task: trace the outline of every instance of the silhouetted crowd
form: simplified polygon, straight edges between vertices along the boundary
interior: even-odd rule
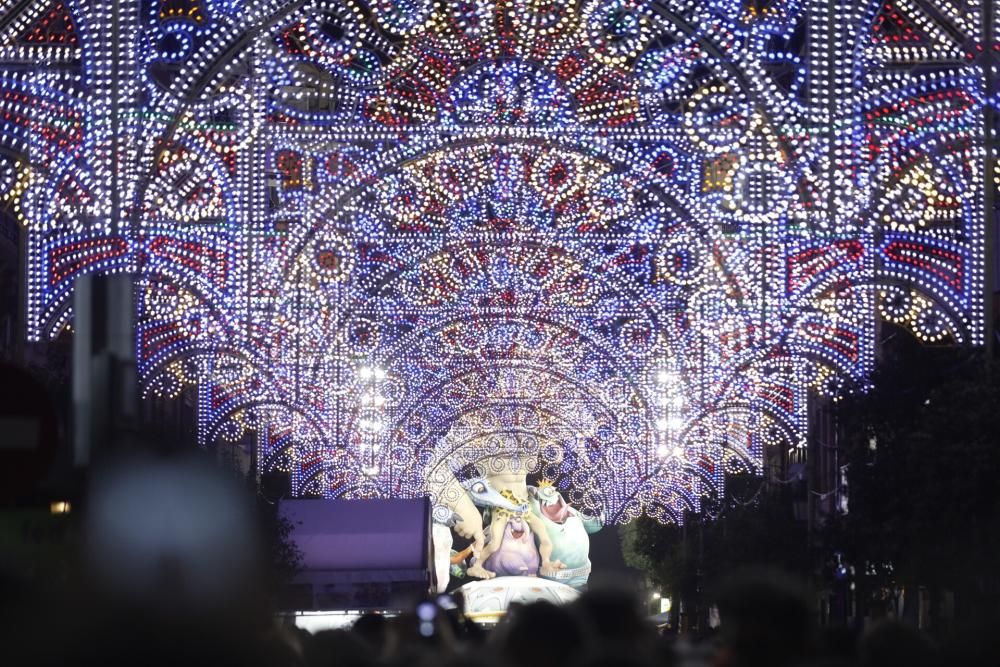
[[[232,599],[198,610],[104,600],[88,612],[82,597],[75,607],[37,609],[30,618],[6,619],[8,626],[22,629],[7,641],[0,665],[185,665],[269,667],[607,667],[701,666],[724,667],[989,665],[1000,664],[997,641],[987,626],[939,646],[915,629],[897,621],[881,621],[858,635],[845,629],[821,629],[815,625],[808,598],[788,582],[771,574],[739,577],[718,591],[719,627],[696,637],[657,629],[642,613],[638,601],[628,592],[606,589],[588,591],[572,604],[561,607],[542,602],[512,608],[495,627],[485,628],[466,619],[459,608],[444,598],[419,604],[412,612],[395,615],[365,614],[349,628],[311,633],[275,619],[250,599]]]
[[[361,618],[350,630],[323,631],[313,635],[297,634],[287,648],[286,665],[293,667],[401,667],[413,665],[464,667],[850,667],[1000,665],[1000,645],[984,628],[940,646],[909,625],[893,620],[881,620],[859,634],[843,628],[818,628],[808,597],[792,582],[775,573],[757,572],[738,576],[723,585],[717,597],[721,623],[717,629],[694,637],[655,627],[641,612],[641,605],[630,592],[606,589],[588,591],[572,604],[562,607],[542,602],[516,607],[495,627],[487,631],[464,619],[459,609],[438,608],[432,633],[421,632],[422,621],[416,613],[390,618],[372,615]]]
[[[99,479],[80,527],[80,563],[58,575],[45,573],[44,564],[23,553],[19,561],[0,545],[0,667],[112,666],[159,667],[663,667],[851,667],[1000,665],[1000,626],[996,610],[986,610],[982,618],[965,618],[956,630],[937,642],[908,625],[890,620],[869,624],[863,632],[819,627],[812,598],[798,584],[772,571],[738,573],[705,594],[718,608],[718,626],[699,634],[665,631],[652,624],[629,588],[591,588],[567,606],[538,603],[512,607],[494,628],[483,628],[464,617],[459,596],[426,600],[397,615],[370,614],[359,618],[350,629],[306,632],[275,612],[273,576],[261,563],[246,502],[234,486],[203,466],[182,462],[140,461]]]

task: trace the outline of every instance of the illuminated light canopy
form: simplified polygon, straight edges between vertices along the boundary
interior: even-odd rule
[[[983,79],[978,3],[893,0],[840,9],[836,3],[789,0],[641,1],[219,0],[8,2],[0,34],[0,201],[26,229],[29,255],[28,336],[53,336],[67,325],[73,280],[84,273],[129,271],[139,275],[138,359],[146,391],[173,397],[196,386],[202,443],[237,442],[254,434],[260,467],[290,472],[294,494],[353,497],[422,495],[439,466],[488,468],[494,461],[553,481],[573,504],[620,523],[643,513],[672,522],[720,489],[727,472],[760,470],[767,449],[802,445],[808,396],[864,386],[873,362],[876,318],[904,325],[924,340],[982,344],[984,189],[998,177],[983,168]]]

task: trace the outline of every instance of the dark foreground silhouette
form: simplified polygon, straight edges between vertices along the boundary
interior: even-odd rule
[[[3,619],[8,635],[4,641],[0,663],[13,666],[90,665],[300,667],[402,667],[406,666],[485,667],[645,667],[679,665],[723,667],[842,666],[996,665],[995,638],[986,630],[968,633],[952,645],[939,648],[913,628],[894,621],[882,621],[858,636],[844,629],[821,631],[813,622],[807,596],[786,580],[772,574],[740,577],[720,588],[717,600],[721,624],[712,634],[696,638],[663,632],[645,620],[636,599],[625,591],[591,590],[566,608],[540,603],[514,608],[496,627],[486,630],[464,619],[460,610],[425,601],[420,614],[408,613],[390,617],[372,614],[361,618],[351,628],[310,633],[276,622],[262,602],[250,595],[196,608],[179,605],[156,606],[91,590],[57,606],[40,606],[9,586]],[[434,605],[433,621],[426,621],[428,605]]]
[[[868,667],[1000,664],[997,624],[988,618],[979,619],[980,626],[960,628],[952,642],[940,647],[910,626],[885,620],[862,633],[817,627],[811,596],[791,579],[770,571],[745,572],[719,584],[712,596],[719,612],[719,627],[698,637],[661,631],[648,621],[636,596],[624,589],[591,589],[567,607],[541,603],[513,608],[496,627],[486,630],[466,620],[454,602],[426,601],[397,616],[367,615],[349,629],[307,633],[278,620],[270,603],[250,521],[239,508],[246,505],[239,493],[200,469],[138,463],[117,478],[109,477],[90,499],[78,569],[70,576],[42,581],[11,576],[0,553],[0,666],[96,665],[243,667],[605,667],[704,666],[718,667],[851,666]]]

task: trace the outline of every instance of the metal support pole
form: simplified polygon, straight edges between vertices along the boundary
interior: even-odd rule
[[[983,2],[981,19],[982,47],[978,60],[984,79],[985,96],[988,101],[983,110],[984,182],[984,194],[983,209],[984,223],[983,292],[984,346],[987,359],[992,359],[995,353],[995,342],[996,336],[994,298],[997,278],[996,273],[996,192],[994,181],[996,171],[997,139],[995,130],[996,112],[992,102],[997,91],[997,66],[992,45],[996,42],[995,29],[994,2]]]
[[[113,234],[121,233],[121,195],[120,191],[121,181],[119,171],[121,166],[120,153],[121,130],[120,107],[121,51],[121,0],[114,0],[111,4],[110,46],[111,58],[109,73],[110,79],[110,130],[111,149],[110,182],[110,227]]]
[[[104,455],[126,446],[129,440],[135,440],[139,422],[134,336],[134,322],[135,308],[132,276],[124,274],[110,276],[84,275],[75,280],[72,394],[73,398],[74,466],[87,466]]]

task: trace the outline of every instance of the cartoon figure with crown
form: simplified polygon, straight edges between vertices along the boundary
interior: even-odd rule
[[[549,540],[552,544],[551,559],[562,563],[562,569],[553,570],[543,567],[539,570],[539,576],[578,588],[585,586],[592,568],[589,558],[589,534],[594,533],[602,527],[602,519],[585,515],[569,505],[555,486],[547,480],[541,480],[537,487],[528,487],[531,511],[544,524]]]

